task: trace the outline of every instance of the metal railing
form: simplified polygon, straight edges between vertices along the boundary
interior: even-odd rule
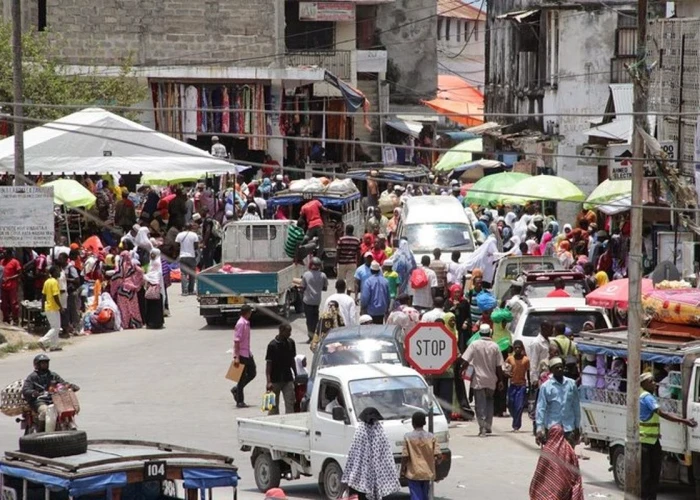
[[[340,78],[348,80],[352,78],[352,51],[348,50],[330,50],[326,51],[320,50],[315,51],[288,51],[284,57],[284,63],[287,67],[310,66],[316,66],[324,68]]]

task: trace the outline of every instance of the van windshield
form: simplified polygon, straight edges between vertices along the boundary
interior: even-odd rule
[[[375,407],[385,420],[402,419],[410,418],[417,411],[427,412],[431,405],[434,416],[441,414],[440,407],[436,404],[432,395],[424,381],[418,375],[367,379],[350,381],[349,388],[357,416],[367,407]]]
[[[470,252],[474,250],[474,244],[472,238],[471,229],[469,225],[465,223],[425,223],[423,224],[407,224],[405,227],[405,232],[403,236],[408,240],[411,250],[415,252],[431,252],[436,248],[446,251],[458,250]]]

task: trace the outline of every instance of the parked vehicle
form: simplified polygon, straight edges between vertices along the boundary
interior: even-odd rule
[[[290,221],[260,220],[262,221],[238,221],[229,223],[223,228],[222,255],[223,263],[204,270],[197,275],[197,291],[200,313],[209,325],[224,323],[228,317],[238,316],[242,304],[248,303],[257,308],[271,309],[286,318],[290,316],[292,307],[301,312],[301,297],[295,279],[300,278],[304,266],[297,264],[283,252]]]
[[[641,354],[642,363],[647,367],[657,371],[666,370],[665,377],[660,384],[658,402],[662,410],[700,421],[700,339],[700,329],[665,324],[662,330],[646,329],[641,336],[642,347]],[[584,437],[595,445],[607,447],[612,473],[617,486],[624,489],[624,450],[627,424],[626,393],[640,388],[627,387],[624,377],[615,379],[612,372],[607,370],[605,389],[581,388],[582,425]],[[660,442],[663,452],[662,481],[695,486],[695,498],[700,498],[700,427],[694,428],[660,419]],[[609,368],[615,358],[627,358],[627,336],[634,334],[625,328],[612,329],[585,333],[576,341],[580,352],[604,357]]]
[[[498,261],[492,288],[495,297],[500,299],[504,296],[511,286],[511,282],[519,277],[525,272],[550,272],[556,270],[563,270],[562,266],[557,258],[552,256],[537,256],[525,255],[523,256],[508,256],[503,258]]]
[[[52,401],[48,406],[44,432],[48,432],[76,430],[75,416],[79,413],[80,409],[79,402],[74,390],[68,386],[60,385],[50,391],[39,396],[39,400]],[[38,416],[29,406],[25,406],[22,411],[22,416],[16,419],[25,435],[42,432],[39,425]]]
[[[533,299],[522,297],[511,303],[510,307],[513,317],[510,328],[513,333],[513,340],[522,340],[527,351],[541,330],[541,323],[546,319],[553,324],[561,322],[571,329],[574,335],[578,335],[582,331],[584,323],[591,322],[595,325],[595,329],[610,328],[612,324],[605,309],[600,307],[587,306],[584,299],[579,298]]]
[[[524,283],[524,295],[532,299],[543,298],[547,296],[550,292],[554,290],[554,280],[558,278],[562,279],[564,283],[566,292],[572,297],[583,298],[590,290],[587,284],[584,274],[572,271],[560,270],[558,271],[525,271],[522,276]]]
[[[298,220],[300,210],[305,202],[314,199],[319,200],[323,206],[335,211],[343,212],[342,219],[333,215],[322,214],[324,221],[323,254],[319,256],[324,263],[324,270],[328,273],[334,272],[336,259],[336,252],[337,239],[342,236],[346,225],[351,224],[356,228],[356,236],[362,236],[359,232],[364,226],[364,218],[361,203],[361,195],[349,178],[344,182],[329,186],[324,189],[315,186],[297,189],[293,186],[289,189],[275,193],[268,201],[268,210],[273,212],[279,207],[283,207],[288,211],[287,218],[294,220]]]
[[[319,345],[313,357],[308,379],[307,388],[302,400],[302,409],[307,412],[308,406],[308,401],[312,391],[313,384],[317,371],[322,368],[343,365],[352,365],[373,363],[406,364],[404,357],[402,328],[396,325],[386,325],[367,325],[343,327],[332,329]]]
[[[243,451],[250,451],[256,484],[261,492],[280,485],[281,479],[293,480],[304,476],[317,478],[320,490],[326,499],[338,500],[343,492],[341,479],[347,456],[358,423],[357,417],[365,407],[375,407],[383,417],[382,425],[392,445],[392,452],[398,469],[400,465],[403,436],[412,430],[411,417],[414,412],[420,410],[433,412],[435,434],[442,450],[442,460],[437,467],[437,480],[443,479],[448,475],[451,465],[448,424],[431,391],[422,376],[412,369],[404,366],[387,364],[324,367],[318,371],[311,398],[310,412],[237,419],[237,437]],[[328,404],[336,400],[340,405],[331,409]]]
[[[238,472],[232,458],[204,451],[160,443],[130,440],[89,440],[83,431],[73,431],[30,435],[20,439],[20,451],[6,451],[0,462],[1,499],[6,500],[59,500],[73,498],[99,498],[128,499],[141,498],[190,500],[198,497],[198,492],[209,490],[220,487],[233,488],[232,499],[237,500]]]
[[[448,262],[452,251],[457,250],[461,251],[461,261],[465,260],[468,255],[474,251],[473,227],[461,204],[454,196],[416,196],[406,200],[397,232],[397,238],[405,238],[409,242],[410,248],[419,263],[423,255],[428,255],[432,258],[433,249],[439,248],[442,252],[441,260]]]

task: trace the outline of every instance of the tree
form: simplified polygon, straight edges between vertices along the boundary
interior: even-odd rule
[[[132,74],[131,60],[119,61],[120,73],[115,76],[100,75],[97,71],[92,70],[80,75],[68,75],[63,69],[60,56],[61,40],[45,31],[41,33],[31,30],[24,33],[22,40],[23,56],[24,102],[51,105],[118,106],[129,106],[142,101],[148,97],[147,87],[138,81]],[[0,21],[0,102],[13,103],[12,54],[12,23]],[[63,108],[27,106],[23,111],[28,120],[25,128],[30,128],[75,112],[77,108]],[[124,110],[116,110],[118,114],[133,119],[138,113]],[[4,106],[0,107],[0,112],[12,114],[12,106]]]

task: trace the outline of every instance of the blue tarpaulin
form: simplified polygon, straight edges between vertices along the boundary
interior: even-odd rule
[[[579,351],[585,354],[601,354],[606,356],[627,358],[627,349],[618,349],[595,345],[585,344],[576,342]],[[658,353],[651,353],[642,351],[641,356],[642,361],[664,364],[682,364],[683,358],[682,356],[670,355],[666,355]]]
[[[28,481],[50,487],[68,490],[70,496],[79,496],[106,490],[111,488],[122,487],[127,484],[127,476],[126,472],[120,472],[83,477],[71,480],[33,471],[32,470],[4,465],[0,465],[0,473],[13,477],[24,479]]]
[[[238,483],[238,478],[237,471],[232,469],[200,468],[198,469],[183,469],[182,472],[184,483],[184,487],[188,489],[205,489],[217,487],[236,487]]]
[[[319,196],[313,196],[312,199],[316,199],[320,201],[323,206],[334,208],[340,208],[352,201],[360,198],[362,195],[358,192],[349,196],[340,198]],[[278,206],[283,206],[299,204],[309,200],[302,194],[296,194],[272,198],[268,200],[268,206],[271,208],[275,208]]]

